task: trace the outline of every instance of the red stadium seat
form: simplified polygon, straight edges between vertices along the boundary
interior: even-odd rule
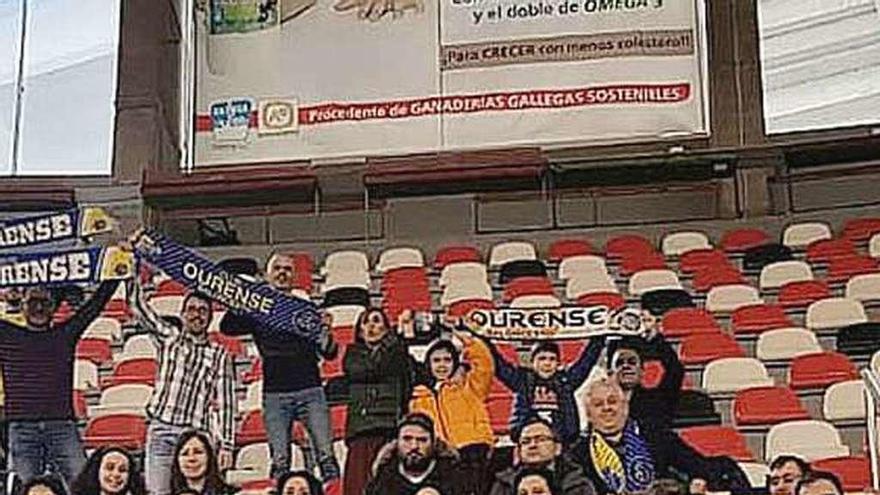
[[[800,402],[796,394],[789,387],[757,387],[738,391],[733,402],[734,423],[739,426],[752,425],[770,425],[791,420],[809,419],[809,414]]]
[[[84,420],[88,418],[88,409],[84,391],[74,389],[72,399],[75,418],[78,420]]]
[[[835,383],[859,378],[856,367],[845,354],[834,352],[824,352],[799,356],[793,359],[791,363],[789,385],[796,390],[815,388],[824,388]]]
[[[743,252],[749,249],[767,244],[771,242],[769,235],[762,230],[753,228],[743,228],[725,232],[721,238],[720,245],[725,252]]]
[[[473,299],[471,300],[464,300],[455,302],[448,307],[446,312],[450,316],[456,318],[464,317],[473,310],[482,309],[494,309],[495,305],[492,301],[481,300],[477,299]]]
[[[294,267],[294,286],[298,289],[305,291],[308,294],[312,292],[313,285],[314,259],[309,253],[290,253],[289,255],[293,261]]]
[[[336,358],[331,360],[321,359],[320,375],[322,379],[326,380],[343,376],[343,364],[344,348],[341,347]]]
[[[577,305],[586,307],[593,306],[605,306],[611,309],[616,309],[624,307],[626,304],[626,300],[621,294],[612,292],[599,292],[581,295],[577,298],[576,303]]]
[[[679,269],[682,273],[691,274],[699,272],[707,267],[723,265],[730,265],[727,255],[723,251],[716,249],[697,249],[685,253],[680,257],[679,264]]]
[[[503,302],[508,303],[519,296],[534,295],[555,295],[553,284],[547,277],[535,276],[526,276],[516,278],[507,283],[504,289],[502,298]]]
[[[127,301],[123,299],[111,299],[102,311],[102,316],[115,319],[121,322],[127,322],[132,316],[132,312],[128,305]]]
[[[778,295],[778,303],[785,308],[804,308],[816,301],[827,298],[831,296],[828,285],[825,281],[819,280],[810,280],[806,281],[800,281],[790,282],[782,286]]]
[[[626,234],[613,237],[608,240],[605,246],[606,256],[610,258],[620,258],[628,255],[642,253],[651,253],[655,251],[653,244],[643,236],[635,234]]]
[[[629,276],[637,272],[645,270],[663,269],[667,269],[665,258],[661,253],[654,251],[648,252],[640,252],[629,254],[624,254],[620,263],[620,273],[624,276]]]
[[[139,383],[150,385],[155,385],[156,374],[158,366],[157,360],[151,358],[136,358],[118,362],[114,367],[113,372],[105,386]]]
[[[790,320],[781,306],[766,304],[757,304],[738,308],[732,315],[732,326],[735,334],[757,334],[769,330],[794,326],[794,323]]]
[[[109,340],[94,338],[81,338],[77,344],[76,349],[76,358],[91,361],[98,365],[111,361],[112,357],[112,352]]]
[[[568,257],[583,255],[593,255],[596,251],[592,244],[586,240],[574,239],[562,239],[553,242],[549,248],[548,257],[548,261],[557,263]]]
[[[188,291],[184,285],[174,280],[163,280],[157,287],[153,297],[166,296],[182,296],[186,295]]]
[[[422,267],[403,267],[388,270],[384,275],[381,282],[381,286],[383,290],[397,288],[428,286],[428,282],[426,269]]]
[[[729,335],[719,332],[705,332],[707,333],[692,334],[684,337],[682,341],[679,353],[682,364],[689,365],[696,365],[705,364],[716,359],[731,357],[745,357],[745,352],[737,343],[735,339]]]
[[[83,435],[83,439],[86,447],[92,449],[112,446],[135,450],[142,450],[145,444],[147,427],[144,416],[125,413],[123,414],[113,414],[97,417],[90,420]]]
[[[738,269],[732,265],[728,264],[722,265],[708,265],[701,270],[694,273],[692,285],[695,290],[702,292],[706,292],[715,287],[725,285],[729,285],[746,284],[746,281]]]
[[[334,441],[335,440],[345,439],[345,431],[347,419],[347,405],[335,405],[330,407],[330,415],[331,429]]]
[[[264,421],[261,410],[253,410],[245,413],[239,425],[236,435],[236,445],[240,447],[251,444],[266,442],[267,438]]]
[[[338,345],[342,346],[346,346],[354,343],[355,337],[355,330],[353,326],[341,326],[339,327],[333,327],[332,332],[334,340]],[[395,326],[396,322],[392,322],[392,326]]]
[[[494,344],[498,353],[502,355],[509,363],[516,365],[520,364],[520,357],[516,346],[514,344],[499,342]]]
[[[498,435],[503,435],[510,432],[509,423],[512,411],[513,399],[512,394],[507,396],[500,396],[491,398],[486,404],[493,432]]]
[[[811,263],[827,263],[836,258],[853,256],[857,254],[854,243],[848,239],[825,239],[818,240],[810,244],[807,248],[807,261]]]
[[[233,359],[246,356],[246,348],[243,342],[236,337],[228,336],[219,332],[211,332],[207,335],[210,341],[216,343],[225,348]]]
[[[244,371],[241,375],[241,379],[244,385],[248,385],[257,381],[262,380],[262,363],[261,359],[257,358],[253,362],[250,369]]]
[[[856,242],[862,242],[867,240],[875,234],[880,232],[880,218],[858,218],[845,221],[843,229],[843,237]]]
[[[62,300],[55,312],[53,316],[53,324],[57,326],[62,324],[68,320],[73,316],[74,312],[72,307],[66,300]]]
[[[746,462],[754,460],[754,456],[749,449],[743,436],[732,427],[722,426],[696,426],[682,429],[679,434],[682,440],[704,456],[728,456],[737,461]]]
[[[450,264],[460,262],[481,262],[481,257],[480,252],[476,247],[470,246],[447,246],[439,250],[436,255],[434,262],[434,268],[440,270]]]
[[[581,355],[587,344],[583,341],[559,341],[560,355],[560,362],[566,364],[570,364],[577,360]]]
[[[831,258],[828,268],[828,280],[834,283],[840,283],[848,281],[853,276],[878,272],[878,261],[868,256],[853,255],[843,257]]]
[[[693,334],[701,334],[717,332],[721,332],[721,328],[711,313],[701,308],[675,308],[665,313],[661,322],[661,331],[665,337],[682,337]]]
[[[812,468],[817,471],[831,472],[836,475],[841,482],[846,492],[870,492],[872,483],[870,467],[870,461],[867,457],[861,456],[854,456],[850,457],[834,458],[813,461]]]

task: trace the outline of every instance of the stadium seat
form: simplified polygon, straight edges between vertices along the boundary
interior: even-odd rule
[[[857,275],[853,277],[847,282],[845,293],[846,298],[857,300],[861,302],[880,301],[880,274],[869,274]]]
[[[488,279],[486,266],[478,262],[456,262],[447,265],[443,268],[438,282],[441,288],[461,282],[471,282],[478,281],[486,283]]]
[[[827,263],[836,258],[852,256],[857,254],[853,242],[847,239],[828,239],[812,242],[807,249],[807,261],[811,263]]]
[[[361,305],[340,305],[327,308],[326,312],[331,316],[332,320],[331,324],[334,331],[338,328],[343,328],[347,327],[354,328],[361,313],[365,312],[365,307]]]
[[[150,334],[140,334],[138,335],[133,335],[126,340],[123,346],[122,355],[125,358],[139,358],[143,357],[148,358],[156,358],[158,353],[152,337]]]
[[[519,277],[530,276],[547,276],[547,271],[545,266],[542,261],[536,260],[516,260],[506,263],[501,266],[498,279],[500,284],[505,284],[512,280]]]
[[[657,316],[662,316],[672,309],[694,307],[695,305],[693,299],[689,293],[682,289],[654,289],[642,294],[640,298],[641,308]]]
[[[83,435],[83,440],[86,447],[92,449],[103,447],[116,447],[140,451],[145,445],[147,428],[144,416],[135,414],[113,414],[92,418],[88,423]]]
[[[446,286],[441,296],[440,302],[442,306],[448,306],[457,302],[469,300],[480,300],[493,301],[492,287],[484,280],[470,280],[468,281]]]
[[[108,379],[107,385],[136,384],[141,384],[154,385],[155,383],[158,364],[155,358],[147,357],[136,357],[134,358],[117,361],[114,365],[112,374]]]
[[[743,271],[754,272],[759,272],[767,265],[779,262],[793,260],[793,254],[790,248],[777,243],[770,243],[750,248],[743,253],[742,262]]]
[[[588,241],[579,239],[561,239],[555,241],[549,246],[548,253],[548,261],[558,263],[568,258],[577,256],[588,255],[593,255],[596,251],[592,244]]]
[[[661,332],[668,338],[681,337],[694,334],[721,332],[721,329],[712,314],[701,308],[677,308],[665,313],[661,322]]]
[[[782,286],[777,297],[777,303],[786,308],[804,308],[819,300],[831,297],[830,290],[826,282],[822,280],[811,280],[813,281],[790,282]]]
[[[553,284],[548,277],[519,277],[507,283],[504,289],[502,297],[502,302],[509,302],[520,296],[531,295],[555,295]]]
[[[86,391],[95,390],[100,388],[100,384],[97,365],[93,362],[89,360],[77,359],[74,366],[73,383],[74,390]]]
[[[851,358],[859,360],[870,358],[880,347],[880,323],[870,322],[860,323],[847,326],[839,330],[836,335],[836,347],[837,351],[845,354]]]
[[[326,276],[333,273],[356,272],[369,272],[369,261],[367,255],[361,251],[347,250],[332,252],[324,259],[323,265],[320,271],[322,275]]]
[[[666,261],[662,254],[653,251],[649,252],[637,253],[624,255],[620,260],[620,266],[619,268],[620,274],[626,277],[630,276],[637,272],[645,270],[663,270],[667,268]]]
[[[683,338],[679,352],[681,362],[685,365],[697,365],[704,364],[717,359],[732,357],[745,357],[745,351],[739,346],[734,338],[726,334],[719,332],[708,332],[688,335]]]
[[[172,296],[183,296],[187,294],[188,290],[183,284],[174,280],[167,279],[158,283],[154,295],[155,297]]]
[[[806,325],[809,329],[816,330],[826,330],[839,328],[858,323],[863,323],[869,321],[862,305],[859,301],[846,298],[829,298],[814,302],[807,307],[806,321]]]
[[[804,355],[794,358],[791,363],[789,385],[796,390],[815,388],[824,388],[835,383],[858,378],[858,373],[855,366],[846,355],[836,352],[824,352]]]
[[[736,426],[771,425],[787,421],[809,419],[809,414],[799,400],[795,392],[786,387],[769,386],[744,389],[737,392],[733,402],[733,416]]]
[[[486,406],[489,416],[492,429],[496,435],[504,435],[510,432],[509,424],[512,412],[512,408],[514,399],[511,394],[506,396],[498,396],[490,398],[486,404]]]
[[[425,267],[424,256],[419,248],[407,247],[399,247],[385,250],[380,254],[376,269],[382,274],[394,269],[410,267]]]
[[[749,449],[743,436],[733,428],[728,426],[697,426],[682,429],[679,434],[682,440],[704,456],[727,456],[737,461],[754,461],[754,456]]]
[[[262,360],[259,358],[257,358],[252,361],[250,368],[246,370],[241,373],[241,382],[246,386],[258,381],[261,381],[263,377],[262,374]]]
[[[219,345],[225,349],[234,360],[242,357],[246,357],[247,353],[246,347],[243,341],[238,338],[233,336],[229,336],[219,332],[213,332],[208,334],[208,338],[210,341]]]
[[[716,287],[727,285],[743,285],[747,283],[740,271],[735,267],[729,264],[721,264],[717,265],[708,265],[699,271],[695,272],[692,281],[692,285],[695,290],[701,292],[706,292]]]
[[[611,309],[618,309],[626,306],[626,301],[624,297],[618,293],[614,292],[595,292],[581,295],[576,299],[575,304],[585,307],[596,306],[605,306]]]
[[[596,293],[615,293],[619,292],[614,280],[607,275],[599,275],[595,277],[584,278],[580,277],[568,279],[565,290],[567,299],[571,300],[575,300],[584,295]]]
[[[94,406],[89,413],[90,417],[96,417],[111,414],[119,414],[124,413],[145,416],[147,406],[151,399],[153,392],[153,387],[145,384],[122,384],[112,386],[104,390],[101,395],[98,405]]]
[[[562,304],[559,299],[551,295],[528,295],[518,297],[509,303],[511,308],[524,309],[551,308],[558,308],[562,306]]]
[[[844,282],[855,276],[874,273],[878,273],[878,261],[866,256],[854,255],[843,257],[835,258],[830,261],[828,268],[828,273],[827,277],[829,281],[839,283]]]
[[[599,256],[591,255],[579,255],[566,258],[561,261],[558,270],[558,278],[561,280],[568,280],[578,278],[589,278],[603,275],[607,276],[608,272],[605,259]]]
[[[871,356],[870,363],[870,368],[875,374],[880,375],[880,349]]]
[[[824,421],[810,420],[798,420],[778,424],[771,427],[766,438],[765,458],[768,462],[782,454],[796,455],[808,461],[837,457],[850,456],[850,449],[843,444],[839,434],[833,425]]]
[[[756,304],[754,305],[742,306],[738,308],[733,312],[731,320],[732,327],[735,334],[758,334],[768,330],[789,327],[793,326],[793,323],[788,317],[782,307],[777,305],[763,304]]]
[[[122,322],[126,322],[131,318],[133,314],[128,304],[127,300],[112,298],[104,307],[101,314],[104,317],[113,319]],[[119,287],[124,287],[124,285],[120,285]]]
[[[864,381],[856,379],[833,384],[825,390],[823,401],[823,415],[826,421],[833,422],[851,420],[865,420],[867,413],[867,409],[865,396],[866,392]]]
[[[832,233],[828,224],[823,222],[802,222],[787,226],[783,231],[782,242],[785,246],[795,249],[803,249],[813,242],[832,238]]]
[[[160,316],[172,316],[176,317],[180,316],[183,304],[184,296],[176,295],[154,295],[148,302],[153,310]]]
[[[772,241],[767,233],[760,229],[748,228],[741,228],[728,231],[723,234],[720,243],[720,247],[727,252],[743,252],[751,248],[763,245]]]
[[[650,291],[662,289],[683,289],[677,275],[674,271],[662,269],[650,269],[637,272],[633,274],[629,281],[628,293],[632,295],[639,296]]]
[[[857,218],[848,220],[844,223],[843,230],[843,237],[856,242],[866,241],[875,234],[880,233],[880,218],[866,217],[868,218]]]
[[[481,256],[479,250],[473,246],[460,245],[458,246],[447,246],[442,248],[436,253],[434,261],[434,268],[438,270],[442,270],[447,266],[454,263],[471,262],[481,263]]]
[[[678,257],[690,251],[701,249],[711,249],[712,245],[705,233],[692,231],[686,232],[676,232],[665,235],[661,241],[662,251],[665,256]]]
[[[445,313],[452,317],[463,317],[472,311],[478,309],[494,309],[494,303],[490,300],[472,299],[474,300],[460,300],[450,304]]]
[[[874,234],[871,238],[869,242],[868,253],[873,258],[880,258],[880,234]]]
[[[323,283],[320,289],[321,294],[328,294],[336,290],[353,288],[368,291],[371,285],[370,276],[368,272],[356,271],[335,271],[327,274]]]
[[[81,338],[77,344],[75,353],[76,359],[84,359],[92,361],[99,365],[111,361],[112,357],[111,345],[109,340],[102,338]]]
[[[813,280],[813,275],[812,270],[808,264],[802,261],[791,260],[777,262],[766,265],[761,271],[759,279],[759,286],[762,290],[769,289],[778,289],[788,283]]]
[[[802,355],[823,352],[818,340],[814,333],[802,328],[781,328],[764,332],[758,338],[756,352],[757,357],[763,361],[771,361],[790,360]]]
[[[654,247],[652,243],[643,236],[636,234],[624,234],[612,237],[606,242],[605,247],[606,256],[610,258],[620,258],[630,254],[649,253],[654,252]]]
[[[74,417],[79,421],[84,421],[88,419],[88,406],[84,391],[75,388],[72,392],[72,402],[74,413]]]
[[[720,425],[722,421],[721,417],[715,409],[714,403],[710,397],[702,391],[689,389],[680,391],[679,398],[677,403],[675,416],[673,419],[673,427],[677,429],[695,426],[716,425]]]
[[[300,252],[284,253],[290,257],[294,265],[294,286],[309,295],[313,289],[313,273],[315,268],[314,259],[309,253]]]
[[[121,342],[123,333],[122,330],[122,326],[118,320],[111,318],[103,317],[99,317],[92,322],[86,329],[81,338],[102,338],[114,342]]]
[[[872,484],[870,465],[870,461],[867,457],[861,456],[851,456],[849,457],[839,457],[814,461],[811,465],[814,470],[833,473],[837,476],[847,493],[857,492],[870,493]]]
[[[531,242],[518,241],[501,242],[491,247],[489,262],[489,267],[500,267],[512,261],[529,260],[536,260],[537,256],[535,248]]]
[[[716,313],[731,313],[740,307],[764,303],[757,289],[751,286],[739,284],[737,285],[726,285],[714,287],[708,292],[706,302],[706,309],[711,312]]]
[[[767,480],[769,476],[770,472],[769,468],[766,464],[753,462],[740,462],[738,465],[748,479],[751,486],[754,489],[759,493],[764,493],[767,485]]]
[[[370,305],[370,296],[367,288],[352,286],[346,286],[344,287],[338,287],[327,290],[324,294],[323,306],[328,308],[336,306],[360,305],[366,307]]]
[[[721,265],[728,265],[731,263],[723,251],[716,249],[699,249],[686,252],[679,258],[679,269],[682,273],[689,274],[700,272],[705,268]]]
[[[238,409],[241,413],[245,413],[249,411],[262,409],[262,388],[263,384],[262,379],[258,381],[255,381],[248,385],[246,390],[244,399],[240,403]]]
[[[743,357],[733,357],[720,359],[710,362],[706,367],[702,376],[702,388],[711,394],[722,394],[733,393],[746,388],[772,386],[773,382],[763,364],[758,359]]]

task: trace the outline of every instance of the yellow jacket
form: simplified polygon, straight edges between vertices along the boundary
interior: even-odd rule
[[[433,419],[438,438],[457,448],[473,444],[494,445],[494,437],[485,403],[488,397],[494,372],[494,362],[490,351],[485,343],[475,338],[466,338],[464,344],[463,361],[470,362],[470,370],[461,376],[442,382],[433,390],[426,386],[420,385],[414,388],[409,411],[425,413]]]

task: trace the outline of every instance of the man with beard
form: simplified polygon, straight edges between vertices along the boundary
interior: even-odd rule
[[[558,495],[595,495],[593,484],[585,477],[581,467],[562,456],[562,446],[550,423],[536,415],[526,420],[520,431],[514,431],[512,439],[515,443],[515,452],[518,464],[497,474],[490,495],[517,495],[516,479],[529,470],[542,470],[547,473],[553,485],[557,487]]]
[[[674,417],[684,376],[684,369],[675,350],[659,333],[656,318],[648,312],[643,311],[643,320],[648,332],[642,337],[628,336],[610,341],[609,352],[612,356],[608,364],[610,373],[615,375],[628,400],[631,417],[638,419],[649,419],[665,427],[670,427]],[[658,386],[652,389],[645,389],[641,383],[644,372],[644,361],[648,358],[657,358],[664,368],[663,376]]]
[[[457,456],[435,437],[434,423],[426,414],[412,413],[403,418],[398,427],[397,439],[389,444],[379,453],[374,467],[375,475],[366,488],[365,495],[414,495],[428,493],[436,493],[440,495],[466,495],[460,487],[459,478],[456,474],[457,470]]]

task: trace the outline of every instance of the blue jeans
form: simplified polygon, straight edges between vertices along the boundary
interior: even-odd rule
[[[171,473],[174,462],[174,453],[180,434],[192,428],[171,425],[152,418],[148,427],[144,470],[147,493],[154,495],[167,495],[171,493]]]
[[[325,482],[339,478],[340,472],[333,450],[329,412],[326,397],[322,387],[315,387],[293,392],[263,393],[263,414],[272,460],[272,477],[276,478],[281,474],[290,470],[291,465],[290,450],[292,424],[297,420],[303,422],[309,437],[312,451],[315,453],[322,477]]]
[[[9,467],[16,473],[23,483],[48,471],[54,472],[63,477],[69,486],[85,465],[85,457],[76,423],[71,420],[48,420],[44,421],[9,421]]]

